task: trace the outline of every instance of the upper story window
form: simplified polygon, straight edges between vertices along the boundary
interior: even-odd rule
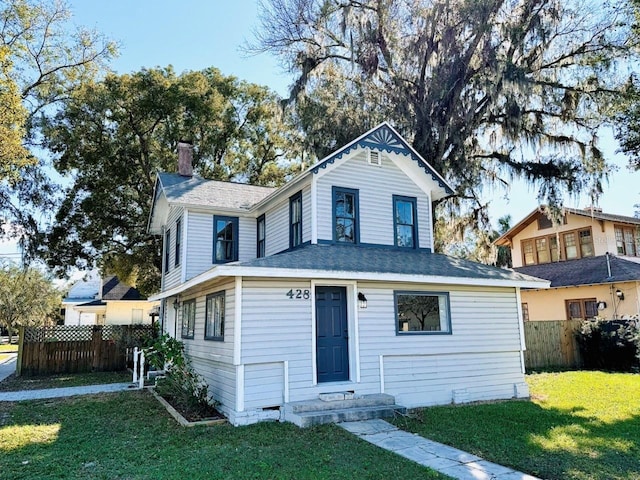
[[[180,263],[181,240],[182,234],[182,226],[181,219],[176,220],[176,229],[175,236],[176,234],[175,249],[175,266],[178,266]]]
[[[416,198],[411,197],[406,197],[393,195],[394,221],[394,242],[397,247],[416,248],[418,243],[417,236]]]
[[[165,273],[168,273],[170,268],[170,262],[169,264],[170,258],[171,236],[171,232],[168,228],[165,234],[165,256],[164,263]]]
[[[196,304],[195,299],[191,299],[193,300],[184,301],[182,305],[182,324],[181,337],[188,339],[194,339],[195,319],[195,314]]]
[[[396,314],[396,331],[398,335],[411,334],[418,334],[451,333],[451,324],[449,302],[449,294],[442,292],[416,292],[394,291]]]
[[[567,260],[593,256],[594,252],[592,233],[590,228],[563,233],[556,236],[555,234],[522,241],[522,256],[524,265],[529,265],[556,262],[562,259]]]
[[[635,228],[630,227],[614,226],[617,252],[619,255],[638,256],[638,251],[635,238]]]
[[[208,295],[207,294],[206,301],[205,324],[205,339],[210,340],[223,341],[224,339],[225,302],[225,292],[223,291]]]
[[[238,260],[238,217],[214,216],[214,248],[213,263],[224,263]]]
[[[542,214],[542,215],[538,216],[537,223],[538,221],[538,228],[539,230],[551,228],[552,226],[552,220],[548,217],[546,215]]]
[[[334,229],[333,238],[335,242],[359,244],[358,205],[359,201],[358,196],[358,190],[337,187],[333,187],[333,223]]]
[[[256,251],[257,258],[265,257],[266,247],[266,225],[265,216],[263,213],[257,220],[256,230],[257,234],[257,253]]]
[[[290,248],[298,246],[302,244],[302,196],[301,191],[290,197]]]

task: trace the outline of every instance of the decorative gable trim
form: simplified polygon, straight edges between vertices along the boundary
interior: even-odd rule
[[[446,182],[410,145],[406,143],[403,138],[385,122],[371,131],[367,133],[323,160],[311,169],[311,173],[316,174],[322,169],[326,169],[328,165],[332,164],[357,148],[364,148],[373,149],[381,152],[401,154],[409,157],[420,166],[423,171],[428,175],[449,195],[453,195],[454,191]]]

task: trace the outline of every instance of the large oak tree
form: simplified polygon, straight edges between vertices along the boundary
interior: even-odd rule
[[[151,293],[158,288],[161,268],[161,240],[146,232],[157,171],[175,172],[177,168],[177,142],[188,139],[194,146],[194,172],[206,178],[247,182],[263,185],[280,185],[293,172],[296,164],[289,161],[297,156],[295,134],[283,119],[278,97],[266,88],[223,75],[215,68],[176,75],[170,67],[144,70],[132,74],[108,75],[103,81],[87,83],[72,94],[60,112],[48,122],[44,131],[47,146],[55,155],[54,165],[61,174],[72,178],[50,229],[40,237],[38,254],[59,274],[72,267],[84,268],[96,265],[135,285],[144,293]]]
[[[565,193],[586,192],[597,198],[609,169],[598,144],[598,128],[602,121],[601,109],[609,104],[622,83],[615,73],[621,59],[630,52],[628,5],[623,2],[556,0],[263,0],[262,21],[254,50],[275,52],[296,76],[290,99],[298,108],[297,117],[308,136],[308,145],[321,156],[383,119],[390,120],[424,158],[441,171],[457,190],[457,196],[446,201],[446,205],[461,224],[488,228],[487,206],[482,193],[494,188],[507,188],[514,178],[521,178],[538,189],[540,201],[559,206]]]

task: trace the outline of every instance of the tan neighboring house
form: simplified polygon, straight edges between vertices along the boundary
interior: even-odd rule
[[[640,308],[640,254],[638,243],[640,218],[603,213],[601,209],[589,208],[584,210],[565,208],[563,222],[554,226],[542,207],[533,211],[516,225],[495,241],[497,246],[507,246],[511,249],[513,268],[516,272],[551,281],[551,289],[523,289],[521,293],[523,320],[542,320],[585,319],[597,316],[607,319],[629,318],[638,315]]]
[[[92,278],[77,282],[71,288],[67,297],[63,299],[62,304],[64,311],[65,325],[113,325],[150,324],[152,320],[151,314],[156,314],[159,302],[150,302],[136,289],[118,280],[117,276],[109,276],[102,279]]]

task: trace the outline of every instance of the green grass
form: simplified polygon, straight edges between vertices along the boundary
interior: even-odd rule
[[[123,383],[132,381],[132,373],[125,371],[122,372],[106,372],[84,373],[62,374],[45,376],[29,377],[24,376],[18,377],[13,375],[0,382],[0,391],[13,391],[69,387],[110,383]]]
[[[448,478],[367,443],[332,425],[301,430],[290,424],[268,423],[236,428],[226,424],[210,427],[183,428],[177,424],[148,392],[133,391],[99,396],[15,403],[0,403],[0,477],[10,479],[282,479],[387,479],[391,478],[444,480]]]
[[[528,375],[527,380],[531,389],[532,401],[514,401],[473,405],[436,407],[420,410],[415,418],[394,420],[399,427],[470,452],[492,461],[547,479],[568,480],[640,480],[640,375],[598,372],[565,372]]]

